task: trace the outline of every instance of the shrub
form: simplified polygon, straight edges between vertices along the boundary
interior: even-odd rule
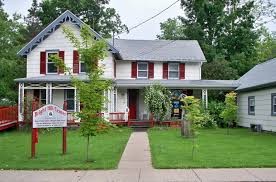
[[[218,101],[212,101],[208,103],[208,111],[211,116],[216,123],[217,126],[220,127],[224,128],[227,127],[227,124],[220,115],[223,110],[224,110],[225,106],[226,105],[222,102]]]
[[[203,117],[202,126],[204,128],[216,128],[217,126],[217,124],[213,116],[211,115],[210,114],[208,111],[204,111],[203,113]]]

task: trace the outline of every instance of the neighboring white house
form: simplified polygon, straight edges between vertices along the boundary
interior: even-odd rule
[[[253,68],[238,80],[239,87],[236,89],[238,93],[238,104],[239,108],[238,117],[240,126],[250,127],[250,124],[260,124],[263,130],[276,131],[276,58],[274,58],[258,65]]]
[[[202,99],[207,106],[207,89],[216,89],[233,90],[238,86],[234,80],[201,80],[201,66],[206,60],[202,51],[197,41],[193,40],[128,40],[116,39],[108,43],[108,47],[109,55],[101,62],[104,66],[104,77],[113,80],[113,89],[104,93],[108,96],[109,101],[106,105],[107,110],[104,111],[107,117],[109,112],[124,112],[129,107],[130,119],[137,120],[142,120],[149,117],[144,104],[144,100],[143,89],[154,82],[158,82],[172,90],[176,99],[180,94],[193,95]],[[19,96],[18,100],[19,114],[19,121],[24,121],[24,96],[28,94],[39,99],[40,104],[45,104],[52,103],[62,107],[65,99],[68,104],[68,111],[76,112],[80,110],[80,103],[76,99],[76,89],[70,83],[70,76],[63,71],[56,68],[53,62],[49,61],[48,58],[51,54],[57,54],[63,59],[65,64],[73,70],[73,74],[79,78],[86,80],[85,65],[79,61],[78,51],[66,37],[62,30],[61,25],[68,27],[78,36],[83,22],[70,11],[66,11],[29,42],[26,46],[21,49],[18,54],[25,57],[27,62],[27,74],[26,78],[19,78],[15,80],[19,85]],[[96,39],[103,39],[100,35],[91,29],[94,33]],[[174,107],[179,107],[176,103]],[[176,116],[180,113],[174,113]]]

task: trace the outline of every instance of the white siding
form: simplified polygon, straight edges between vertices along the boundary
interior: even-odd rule
[[[276,88],[272,88],[268,89],[264,89],[256,91],[253,91],[241,93],[238,94],[238,104],[239,108],[238,112],[239,126],[250,127],[251,122],[253,124],[261,124],[264,130],[272,131],[276,131],[276,116],[271,116],[271,93],[276,93]],[[248,115],[248,96],[255,96],[255,115]]]
[[[185,79],[188,80],[200,80],[201,78],[201,63],[185,63]]]
[[[64,33],[63,32],[62,28],[58,28],[56,31],[51,34],[48,38],[43,41],[33,50],[28,54],[27,59],[27,77],[33,77],[42,76],[40,73],[40,52],[50,50],[58,50],[63,51],[65,52],[64,59],[66,66],[72,69],[73,65],[73,50],[75,50],[74,46],[73,45],[70,41],[70,40],[66,38]],[[113,78],[114,73],[113,70],[113,60],[112,56],[109,52],[107,56],[102,62],[100,63],[104,65],[105,70],[104,75],[104,77],[109,78]],[[68,22],[67,22],[62,25],[72,30],[75,35],[80,38],[80,30],[77,26],[72,24]]]
[[[131,62],[129,61],[124,61],[126,60],[121,61],[117,60],[116,63],[116,78],[119,79],[131,79]]]
[[[116,63],[116,78],[119,79],[131,79],[131,61],[124,60],[122,61],[117,60]],[[201,63],[185,63],[185,79],[188,80],[200,80],[201,78]],[[163,62],[160,62],[156,61],[155,63],[154,61],[154,79],[158,80],[163,79]]]
[[[125,112],[125,110],[128,104],[127,101],[127,89],[122,89],[118,88],[117,93],[117,112]]]
[[[63,32],[62,28],[58,28],[56,31],[51,34],[48,38],[43,41],[33,50],[28,54],[27,59],[27,77],[43,76],[40,73],[40,52],[42,51],[49,50],[53,50],[57,49],[65,52],[64,59],[65,59],[65,63],[67,67],[72,68],[73,62],[73,52],[74,48],[71,42],[66,38],[64,33]],[[69,28],[73,31],[75,35],[79,36],[80,32],[78,28],[74,25],[70,23],[63,23],[64,26]]]

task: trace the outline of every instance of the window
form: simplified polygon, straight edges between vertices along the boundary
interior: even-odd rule
[[[46,89],[41,89],[39,95],[40,93],[39,99],[40,97],[40,104],[42,105],[46,105]]]
[[[249,96],[248,99],[248,114],[251,115],[255,115],[255,97],[253,96]]]
[[[52,52],[47,52],[47,73],[53,74],[51,73],[57,73],[57,68],[54,62],[51,60],[50,59],[51,56],[58,55],[58,52],[54,52],[50,51]]]
[[[169,63],[168,66],[169,79],[178,79],[179,77],[179,64],[177,63]]]
[[[65,99],[67,102],[67,111],[74,111],[75,109],[75,94],[74,89],[68,89],[66,90],[65,91]]]
[[[141,63],[141,62],[137,64],[138,70],[137,68],[138,75],[137,73],[138,77],[139,78],[148,78],[148,63]]]
[[[276,93],[272,93],[271,96],[271,114],[272,116],[276,116]]]
[[[86,73],[86,64],[84,62],[80,62],[79,66],[80,64],[80,73]]]

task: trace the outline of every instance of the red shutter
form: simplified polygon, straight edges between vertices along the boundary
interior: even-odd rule
[[[148,78],[154,78],[154,63],[150,63],[148,64],[149,66],[149,71]]]
[[[132,62],[131,69],[131,78],[137,78],[137,62]]]
[[[179,64],[180,68],[179,79],[185,79],[185,63],[181,63]]]
[[[168,79],[168,63],[163,63],[163,79]]]
[[[46,74],[46,52],[40,52],[40,74]]]
[[[64,63],[64,51],[59,51],[59,56],[63,61],[63,65]],[[59,73],[64,73],[64,68],[59,68]]]
[[[79,54],[77,50],[74,50],[73,53],[73,73],[79,73]]]

